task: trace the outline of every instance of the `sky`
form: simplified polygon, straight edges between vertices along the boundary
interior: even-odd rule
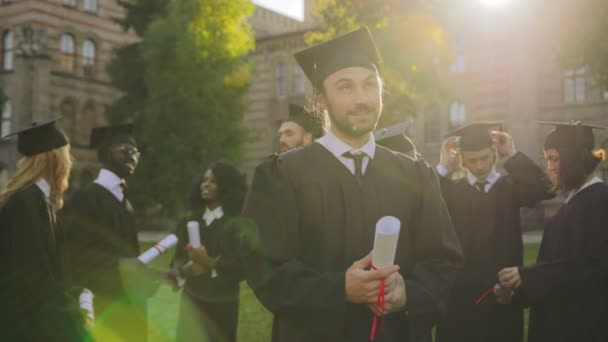
[[[303,0],[253,0],[253,4],[254,3],[258,5],[300,20],[304,19],[303,18]]]

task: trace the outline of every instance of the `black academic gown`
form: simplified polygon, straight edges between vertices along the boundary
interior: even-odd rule
[[[508,172],[496,181],[487,193],[482,192],[471,186],[466,178],[453,181],[443,177],[441,183],[445,200],[461,243],[465,261],[464,269],[459,275],[451,293],[446,317],[440,322],[437,333],[437,342],[521,342],[523,338],[523,310],[522,306],[498,304],[492,293],[478,305],[474,303],[485,291],[492,288],[497,282],[497,273],[505,267],[523,265],[523,246],[520,219],[520,207],[536,205],[541,200],[549,197],[550,182],[541,169],[531,160],[521,153],[517,153],[506,162],[504,168]]]
[[[261,237],[259,253],[266,255],[265,264],[253,257],[247,258],[246,278],[260,300],[274,315],[272,340],[276,342],[323,341],[369,341],[373,314],[366,305],[347,303],[345,299],[345,272],[353,262],[364,257],[372,250],[376,221],[384,216],[389,215],[399,218],[402,223],[395,262],[406,280],[407,298],[407,311],[390,314],[385,319],[384,333],[377,332],[376,341],[405,342],[427,335],[445,308],[448,291],[462,260],[459,244],[440,194],[437,180],[425,162],[416,162],[405,156],[376,145],[375,158],[369,162],[361,187],[351,172],[321,144],[314,143],[300,149],[267,159],[256,168],[254,180],[247,198],[244,213],[257,224]]]
[[[126,341],[146,341],[147,332],[146,301],[146,291],[140,290],[140,296],[133,296],[127,287],[125,277],[120,275],[119,262],[126,258],[135,258],[140,254],[140,250],[132,207],[127,200],[121,202],[107,189],[96,183],[91,183],[75,192],[66,204],[64,210],[64,218],[68,251],[68,268],[71,281],[91,290],[95,296],[94,303],[96,321],[94,334],[100,339],[109,336],[118,336]]]
[[[563,342],[578,341],[593,342],[608,341],[608,185],[600,182],[582,190],[560,209],[546,224],[537,262],[534,266],[519,268],[523,286],[516,292],[516,299],[531,307],[528,342]]]
[[[34,184],[12,195],[0,210],[0,341],[31,342],[47,341],[54,342],[79,341],[78,328],[81,323],[77,300],[67,295],[64,284],[62,264],[62,246],[63,234],[55,223],[53,210],[47,203],[41,190]]]
[[[201,211],[194,215],[199,222],[201,240],[206,249],[209,256],[216,260],[213,267],[217,275],[213,278],[211,272],[198,276],[188,278],[184,286],[178,319],[177,341],[203,341],[236,342],[239,302],[239,284],[243,277],[242,264],[240,258],[240,237],[239,218],[226,214],[220,219],[216,219],[208,227],[204,220],[200,220],[204,211]],[[178,242],[172,264],[176,269],[189,261],[188,253],[183,248],[189,243],[186,222],[178,226],[177,232]]]

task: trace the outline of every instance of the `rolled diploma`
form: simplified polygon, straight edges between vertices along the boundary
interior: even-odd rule
[[[202,247],[201,246],[201,241],[200,236],[199,223],[196,221],[189,221],[187,224],[187,228],[189,241],[189,245],[194,248]]]
[[[394,262],[399,235],[401,223],[398,218],[391,216],[385,216],[377,220],[375,238],[372,256],[372,265],[377,268],[381,268],[393,265]]]
[[[147,264],[163,253],[170,248],[176,245],[178,240],[174,233],[166,237],[153,247],[149,249],[138,257],[138,258],[142,263]]]
[[[81,309],[87,312],[87,316],[90,320],[94,321],[94,310],[93,301],[94,297],[93,293],[89,290],[84,288],[79,297],[79,303],[80,309]]]

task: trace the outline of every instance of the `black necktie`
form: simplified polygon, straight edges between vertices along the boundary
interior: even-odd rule
[[[475,188],[476,186],[477,190],[483,193],[485,193],[485,187],[488,183],[487,181],[483,180],[481,181],[477,181],[475,184]]]
[[[355,153],[347,152],[342,155],[347,158],[353,159],[354,163],[355,175],[355,177],[359,186],[362,186],[363,182],[362,165],[365,154],[363,153]]]

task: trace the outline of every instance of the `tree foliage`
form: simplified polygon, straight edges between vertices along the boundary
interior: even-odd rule
[[[312,44],[328,40],[340,35],[354,30],[364,25],[371,29],[383,59],[383,75],[386,85],[385,107],[381,125],[386,125],[416,115],[420,106],[429,101],[434,101],[446,95],[447,90],[442,87],[439,81],[439,67],[438,60],[447,61],[451,58],[449,54],[450,50],[444,30],[435,19],[438,14],[438,7],[430,5],[408,5],[404,2],[387,0],[377,1],[355,0],[316,0],[315,15],[321,25],[317,30],[307,35],[307,42]]]
[[[136,201],[146,207],[159,202],[169,214],[174,214],[183,207],[194,179],[213,161],[220,159],[238,160],[245,137],[242,120],[245,109],[242,99],[249,82],[249,69],[243,58],[254,46],[253,36],[246,20],[253,7],[247,0],[173,0],[164,7],[167,15],[155,17],[145,28],[141,43],[126,48],[118,52],[117,59],[123,63],[113,71],[139,63],[140,67],[116,76],[115,80],[129,91],[110,110],[115,121],[135,114],[138,142],[143,148],[142,160],[132,184]],[[134,16],[139,25],[146,26],[141,19],[150,15]]]

